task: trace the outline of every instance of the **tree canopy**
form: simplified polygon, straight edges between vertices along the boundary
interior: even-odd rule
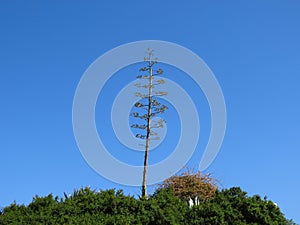
[[[105,190],[95,191],[88,188],[83,188],[76,190],[69,196],[67,195],[63,198],[55,197],[51,194],[44,197],[35,196],[30,204],[26,206],[13,203],[9,206],[4,208],[4,212],[0,216],[0,224],[68,224],[139,224],[143,225],[148,224],[158,225],[175,224],[236,225],[242,225],[246,224],[259,225],[272,225],[295,224],[291,221],[288,221],[278,207],[271,201],[256,195],[250,197],[238,187],[234,187],[220,191],[217,189],[214,196],[192,207],[178,197],[173,195],[170,188],[161,188],[156,190],[154,194],[147,199],[144,198],[138,199],[133,196],[125,196],[122,190]]]

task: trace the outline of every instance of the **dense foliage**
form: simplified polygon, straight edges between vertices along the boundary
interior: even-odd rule
[[[239,188],[233,188],[221,191],[217,191],[214,197],[204,201],[201,201],[199,205],[191,207],[184,201],[173,195],[169,189],[160,189],[147,199],[137,199],[132,196],[125,196],[122,191],[108,190],[95,192],[88,188],[83,188],[75,191],[71,196],[66,196],[62,199],[49,195],[45,197],[40,197],[36,196],[28,206],[20,205],[14,203],[4,209],[4,211],[0,216],[0,224],[29,224],[33,225],[38,224],[120,224],[124,225],[129,224],[150,224],[157,225],[178,224],[233,225],[253,224],[260,225],[275,225],[294,224],[286,220],[278,207],[273,202],[266,199],[262,199],[258,196],[247,197],[249,196]]]

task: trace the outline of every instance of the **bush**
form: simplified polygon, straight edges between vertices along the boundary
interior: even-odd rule
[[[248,197],[246,192],[243,192],[238,186],[227,190],[216,191],[214,196],[190,208],[186,202],[173,194],[171,188],[161,188],[148,198],[137,199],[132,196],[125,196],[123,191],[108,190],[96,191],[86,188],[75,190],[73,194],[60,199],[51,195],[44,197],[34,197],[32,202],[28,206],[20,205],[13,203],[4,209],[4,213],[0,215],[0,224],[20,224],[24,225],[28,224],[33,225],[44,224],[48,225],[61,224],[105,224],[124,225],[129,224],[152,225],[184,224],[227,225],[239,225],[250,224],[262,225],[266,224],[271,225],[295,224],[291,221],[286,220],[280,210],[273,202],[266,199],[262,199],[258,196]]]

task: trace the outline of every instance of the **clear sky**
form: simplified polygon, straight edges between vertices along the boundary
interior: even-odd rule
[[[214,162],[205,172],[209,172],[220,181],[221,187],[226,188],[239,186],[251,195],[256,194],[265,196],[277,203],[287,218],[291,218],[299,223],[300,157],[300,89],[300,4],[299,0],[209,1],[131,1],[45,1],[32,1],[0,1],[0,149],[1,153],[0,162],[1,177],[0,194],[0,206],[7,206],[15,200],[19,203],[29,203],[34,195],[44,196],[50,193],[61,196],[78,188],[90,185],[93,189],[122,188],[129,194],[140,194],[140,189],[118,185],[103,178],[88,166],[77,147],[72,128],[72,106],[74,94],[79,81],[90,64],[107,51],[122,44],[134,41],[154,39],[173,42],[191,49],[203,59],[214,73],[223,91],[227,109],[227,130],[221,150]],[[189,165],[193,167],[202,155],[200,146]],[[108,97],[120,84],[110,82],[111,88],[106,89]],[[182,78],[181,83],[189,89],[190,82]],[[204,138],[208,137],[209,128],[200,133]],[[122,161],[131,160],[125,154],[121,154]],[[115,142],[106,141],[106,145],[116,146]],[[96,108],[101,113],[101,102]],[[196,95],[191,86],[191,96]]]

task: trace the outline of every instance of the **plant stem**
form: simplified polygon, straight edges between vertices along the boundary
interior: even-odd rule
[[[151,121],[151,116],[152,98],[152,69],[151,54],[149,57],[149,86],[148,95],[149,93],[148,100],[147,121],[147,128],[146,143],[145,147],[144,164],[143,178],[142,185],[142,196],[143,198],[147,196],[147,190],[146,192],[147,184],[147,178],[148,160],[148,155],[150,143],[150,135],[151,131],[150,127]]]

